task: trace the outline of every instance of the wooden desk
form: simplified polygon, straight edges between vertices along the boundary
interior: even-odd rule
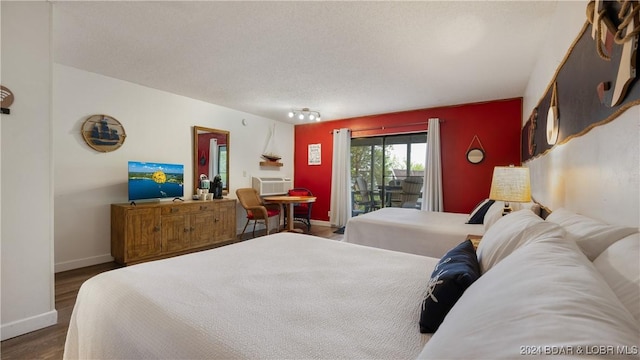
[[[289,208],[287,212],[287,231],[292,232],[303,232],[300,230],[294,228],[293,218],[294,208],[294,204],[301,203],[312,203],[316,201],[316,197],[312,196],[291,196],[284,195],[280,196],[267,196],[262,199],[268,203],[278,203],[281,207],[288,204]]]

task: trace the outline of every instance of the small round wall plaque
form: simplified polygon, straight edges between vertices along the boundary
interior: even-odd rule
[[[81,131],[83,138],[88,145],[95,150],[101,152],[109,152],[114,151],[121,147],[126,137],[124,128],[119,121],[112,117],[111,116],[99,114],[90,116],[83,124]]]
[[[0,91],[1,107],[4,108],[9,108],[12,104],[14,101],[14,96],[12,92],[7,88],[1,85],[0,86]]]

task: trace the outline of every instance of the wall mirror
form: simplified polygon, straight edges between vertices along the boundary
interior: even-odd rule
[[[204,174],[212,182],[215,175],[220,175],[222,180],[223,194],[228,194],[229,188],[229,132],[222,130],[197,126],[193,126],[193,133],[194,145],[193,158],[194,180],[194,194],[200,185],[200,177]]]
[[[483,161],[485,156],[485,152],[479,138],[475,134],[468,148],[466,153],[466,157],[469,163],[474,164],[478,164]],[[477,142],[477,146],[473,145]]]
[[[483,150],[478,148],[474,148],[467,151],[467,160],[472,164],[477,164],[483,161],[485,155]]]

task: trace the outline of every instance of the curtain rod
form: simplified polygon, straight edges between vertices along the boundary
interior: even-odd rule
[[[405,127],[419,125],[426,125],[429,123],[427,122],[416,122],[414,123],[400,124],[376,127],[359,129],[350,129],[351,132],[358,132],[376,130],[383,130],[389,128]],[[440,124],[441,123],[445,122],[444,121],[443,119],[439,119]],[[333,130],[328,133],[333,133],[334,131]]]

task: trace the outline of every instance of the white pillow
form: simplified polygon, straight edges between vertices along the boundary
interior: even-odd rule
[[[551,213],[546,220],[560,225],[566,230],[567,236],[575,240],[586,256],[592,261],[609,246],[615,242],[633,233],[638,232],[638,228],[632,228],[607,224],[582,215],[577,214],[563,208],[559,208]]]
[[[600,358],[608,357],[617,358],[616,349],[627,349],[631,353],[638,344],[640,327],[573,241],[557,236],[533,242],[519,248],[472,284],[453,307],[418,357],[426,359],[510,359],[556,355],[558,351],[566,351],[560,358],[575,357],[588,357],[587,346],[593,356],[595,345],[612,346],[614,350],[599,352]]]
[[[616,242],[603,251],[593,262],[594,266],[600,273],[623,304],[632,314],[639,323],[640,321],[640,233],[635,233]]]
[[[541,208],[540,204],[538,204],[534,202],[529,202],[525,203],[511,203],[513,209],[516,210],[528,209],[532,211],[536,215],[540,216]]]
[[[486,212],[483,223],[484,225],[485,232],[498,220],[502,217],[502,214],[504,206],[504,201],[495,201]]]
[[[554,224],[546,222],[529,210],[526,209],[513,212],[500,218],[483,236],[477,250],[477,254],[480,265],[481,273],[486,272],[507,256],[511,254],[514,250],[535,239],[552,236],[563,237],[563,230],[558,226]]]
[[[493,205],[489,209],[485,215],[484,224],[485,232],[498,220],[502,217],[502,213],[504,208],[504,201],[495,201]],[[525,209],[529,209],[535,214],[539,216],[541,209],[540,205],[533,202],[527,203],[510,203],[511,207],[514,211]]]
[[[474,207],[474,208],[467,218],[467,219],[466,223],[470,223],[469,222],[476,214],[482,207],[490,201],[490,199],[484,199]]]

